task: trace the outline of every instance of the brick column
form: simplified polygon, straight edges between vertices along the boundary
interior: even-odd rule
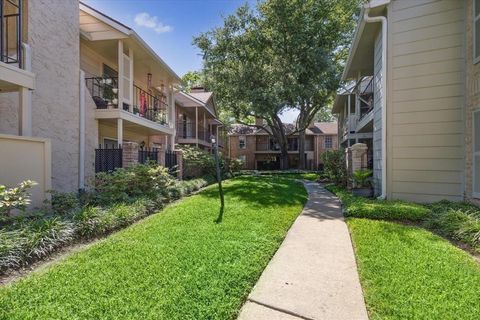
[[[138,163],[138,155],[139,147],[138,143],[134,142],[124,142],[122,146],[123,152],[123,166],[124,168]]]
[[[183,178],[183,151],[181,150],[174,150],[175,154],[177,157],[177,170],[178,170],[177,174],[177,178],[180,180],[184,179]]]

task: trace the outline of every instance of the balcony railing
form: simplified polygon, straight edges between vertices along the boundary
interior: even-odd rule
[[[257,142],[256,145],[256,150],[259,151],[280,151],[280,146],[272,141],[268,142]],[[298,140],[289,140],[287,147],[288,152],[289,151],[298,151]],[[313,151],[313,142],[311,141],[306,140],[305,143],[305,151]]]
[[[164,101],[164,97],[155,96],[135,85],[134,86],[134,93],[133,112],[149,120],[165,125],[167,124],[167,114],[168,104]]]
[[[359,120],[360,120],[372,111],[374,107],[374,99],[373,86],[373,82],[374,78],[372,77],[368,83],[363,91],[359,93],[360,109],[360,116]]]
[[[197,139],[196,133],[197,127],[196,129],[196,124],[195,122],[185,121],[180,121],[178,122],[177,123],[177,137],[181,139]],[[198,127],[198,139],[201,140],[209,142],[210,141],[211,133],[209,127],[204,127],[200,124]]]
[[[22,33],[22,0],[0,0],[0,61],[9,64],[17,64],[22,69]]]
[[[168,105],[164,102],[162,97],[155,96],[137,86],[134,85],[134,93],[132,111],[127,103],[123,105],[123,110],[127,111],[154,122],[164,125],[168,125],[167,116]],[[116,77],[90,77],[85,79],[87,87],[96,105],[97,109],[101,109],[118,108],[118,81]]]

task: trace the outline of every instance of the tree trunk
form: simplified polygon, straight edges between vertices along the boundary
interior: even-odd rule
[[[288,150],[288,141],[283,124],[281,120],[277,114],[272,116],[272,132],[275,139],[278,143],[280,148],[280,170],[285,170],[289,169]]]
[[[297,169],[303,170],[306,168],[305,157],[305,130],[301,130],[298,134],[298,140],[299,168]]]

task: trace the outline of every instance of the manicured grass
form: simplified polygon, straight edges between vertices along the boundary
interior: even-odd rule
[[[44,271],[35,273],[22,280],[0,289],[0,319],[231,319],[235,317],[244,300],[284,237],[289,227],[300,212],[306,200],[306,193],[302,185],[286,177],[240,177],[224,183],[226,205],[223,221],[218,224],[214,222],[219,212],[218,194],[214,185],[197,195],[170,206],[163,211],[109,237],[86,250],[78,253]]]
[[[473,258],[463,251],[455,247],[445,240],[423,229],[385,221],[350,218],[348,224],[356,250],[359,271],[368,309],[371,319],[478,319],[480,314],[480,266]]]

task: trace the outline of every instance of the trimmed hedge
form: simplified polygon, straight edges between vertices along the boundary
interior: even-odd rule
[[[328,185],[326,188],[333,193],[337,195],[345,206],[345,215],[348,217],[378,219],[392,220],[411,221],[421,221],[430,215],[430,209],[422,205],[403,201],[393,201],[369,199],[352,195],[349,191],[344,188],[333,185]]]

